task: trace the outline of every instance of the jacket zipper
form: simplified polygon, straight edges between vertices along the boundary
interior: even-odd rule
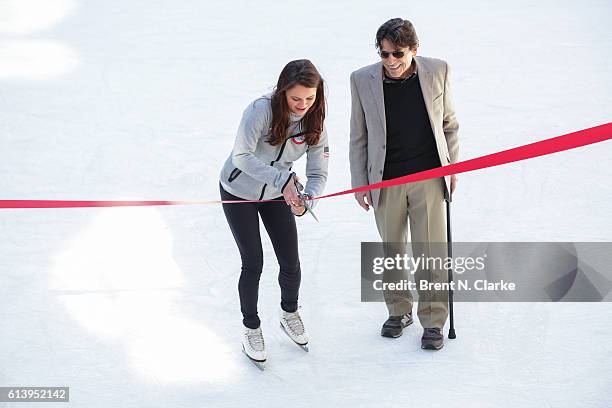
[[[305,134],[307,132],[300,132],[287,138],[284,142],[278,155],[275,160],[274,160],[270,162],[270,167],[271,165],[272,167],[275,162],[279,161],[284,151],[286,145],[290,138],[291,139]],[[264,195],[267,184],[264,184],[260,196],[258,200],[262,200]]]
[[[228,182],[232,182],[234,180],[240,175],[242,171],[237,168],[234,168],[230,174],[228,180]]]

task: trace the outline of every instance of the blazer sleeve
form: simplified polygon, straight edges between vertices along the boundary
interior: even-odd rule
[[[349,154],[349,158],[351,177],[351,183],[353,189],[368,184],[367,161],[368,135],[363,107],[357,86],[355,71],[350,76],[351,102],[350,131]]]
[[[451,163],[455,163],[458,161],[459,151],[459,146],[458,131],[459,125],[456,117],[451,86],[451,71],[449,66],[447,63],[444,84],[444,99],[443,130],[447,145]]]

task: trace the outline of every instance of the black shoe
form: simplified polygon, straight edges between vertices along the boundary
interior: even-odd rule
[[[400,316],[390,316],[385,322],[382,327],[381,332],[381,336],[385,337],[396,338],[401,336],[403,332],[403,329],[413,323],[413,319],[411,314],[412,313]]]
[[[425,328],[423,334],[421,341],[422,341],[422,346],[421,344],[422,349],[439,350],[443,347],[443,340],[444,336],[439,328]]]

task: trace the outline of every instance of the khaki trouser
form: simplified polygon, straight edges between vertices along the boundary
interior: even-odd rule
[[[447,255],[445,244],[430,245],[430,243],[446,243],[446,220],[443,184],[443,180],[439,178],[384,188],[381,192],[378,207],[375,211],[375,217],[378,230],[383,242],[406,243],[409,219],[413,256],[438,257],[444,259]],[[448,291],[424,291],[418,290],[419,296],[417,315],[424,328],[443,327],[448,315]],[[412,312],[413,296],[409,290],[384,290],[384,296],[390,316],[398,316]],[[418,267],[414,276],[417,283],[422,280],[430,282],[448,282],[447,270],[436,266],[428,268]],[[383,274],[383,282],[397,282],[404,279],[410,279],[408,271],[391,270]],[[385,256],[395,256],[395,253],[386,253]],[[397,251],[388,247],[387,251]]]

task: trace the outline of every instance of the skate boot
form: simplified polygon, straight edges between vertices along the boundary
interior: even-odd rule
[[[287,312],[281,309],[280,312],[280,323],[281,327],[285,332],[297,345],[301,347],[306,351],[308,351],[307,345],[309,340],[305,330],[304,325],[302,321],[298,311],[294,312]]]
[[[253,329],[247,327],[243,327],[242,340],[242,345],[244,353],[261,369],[263,369],[267,358],[264,340],[261,328]]]

